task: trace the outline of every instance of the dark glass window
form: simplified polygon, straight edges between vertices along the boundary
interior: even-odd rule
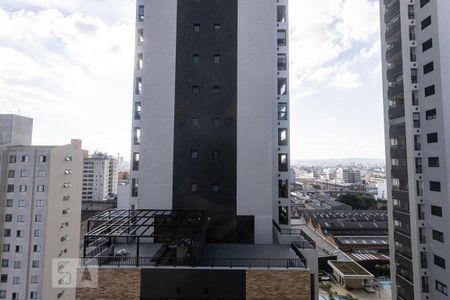
[[[220,185],[218,183],[214,183],[213,185],[212,183],[212,192],[216,193],[220,192]]]
[[[191,122],[192,127],[198,127],[199,125],[199,121],[198,117],[192,117]]]
[[[286,154],[278,154],[278,168],[279,172],[288,172],[288,155]]]
[[[431,16],[428,16],[428,17],[421,21],[421,28],[422,30],[426,28],[431,25]]]
[[[215,149],[211,151],[212,155],[212,159],[215,160],[219,160],[220,158],[220,150],[216,149]]]
[[[439,157],[429,157],[428,160],[428,166],[431,167],[439,167],[440,163],[439,162]]]
[[[278,103],[278,120],[287,120],[287,103]]]
[[[16,159],[17,159],[16,155],[10,155],[9,158],[9,163],[16,163]]]
[[[438,231],[436,230],[432,230],[432,235],[434,240],[444,243],[444,236],[443,232]]]
[[[420,0],[420,8],[424,7],[426,4],[430,2],[430,0]]]
[[[422,44],[422,52],[424,52],[428,50],[433,47],[432,37],[431,39],[430,37],[430,39],[426,41],[423,43]]]
[[[200,32],[200,24],[199,23],[195,23],[194,25],[193,23],[193,32]]]
[[[435,63],[431,62],[423,66],[423,73],[426,74],[432,72],[434,69],[434,64]]]
[[[221,25],[220,23],[215,23],[213,27],[215,31],[216,31],[220,30],[222,26]]]
[[[196,150],[191,150],[191,159],[198,159],[198,151]]]
[[[197,183],[191,183],[191,187],[190,188],[191,192],[196,192],[198,191],[198,187]]]
[[[434,264],[444,269],[446,268],[445,263],[445,259],[437,255],[434,255]]]
[[[200,55],[198,54],[193,54],[192,61],[194,64],[198,64],[200,60]]]
[[[221,55],[217,54],[216,53],[213,57],[213,63],[216,64],[220,64],[221,60]]]
[[[436,280],[436,290],[445,295],[448,295],[448,292],[447,285],[446,285],[441,282]]]
[[[277,54],[277,69],[281,71],[286,70],[287,68],[287,54],[281,53],[283,54]]]
[[[430,190],[432,191],[439,192],[441,191],[441,183],[438,181],[430,181],[429,186],[430,186]]]
[[[431,213],[433,216],[442,217],[443,217],[443,212],[442,207],[438,206],[436,206],[432,205],[431,208]]]
[[[426,120],[429,120],[436,119],[436,109],[430,109],[432,110],[427,110],[425,114],[426,114]]]
[[[200,87],[197,85],[193,85],[192,88],[192,92],[195,96],[196,95],[200,93]]]
[[[427,142],[430,143],[437,143],[438,141],[438,134],[436,133],[431,133],[427,134]]]
[[[214,85],[213,88],[213,94],[216,95],[220,94],[221,93],[221,89],[220,85]]]
[[[288,180],[283,180],[279,179],[278,181],[279,185],[279,198],[288,198]]]
[[[212,126],[216,128],[220,126],[220,118],[216,117],[215,116],[212,120]]]
[[[425,95],[425,97],[427,97],[435,94],[435,87],[436,86],[432,85],[430,86],[429,86],[424,89]]]
[[[142,5],[141,4],[138,8],[138,21],[140,22],[144,21],[144,6]]]

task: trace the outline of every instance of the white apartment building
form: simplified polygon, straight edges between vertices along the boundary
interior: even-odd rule
[[[75,289],[53,289],[51,271],[53,258],[79,258],[80,211],[81,204],[82,150],[71,144],[63,146],[33,146],[27,145],[13,146],[0,146],[0,216],[1,244],[0,299],[75,299]],[[0,114],[0,120],[4,117]]]
[[[338,168],[336,172],[336,179],[338,179],[346,183],[355,183],[360,181],[361,179],[361,175],[360,170],[352,168]]]
[[[394,299],[412,300],[417,299],[449,299],[450,275],[450,230],[448,224],[450,209],[450,160],[450,0],[381,0],[381,34],[383,65],[384,104],[387,168],[387,185],[391,255],[391,275]]]
[[[84,158],[83,179],[82,196],[82,200],[94,200],[96,201],[114,198],[117,194],[118,188],[118,160],[111,156],[110,156],[97,152],[92,155]]]

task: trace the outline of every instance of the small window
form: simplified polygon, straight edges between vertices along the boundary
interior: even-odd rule
[[[136,41],[137,39],[137,44],[138,46],[142,46],[144,42],[144,34],[143,29],[138,29],[137,37]]]
[[[287,95],[287,79],[285,78],[278,78],[277,83],[278,81],[278,95]]]
[[[39,158],[39,162],[42,163],[46,163],[47,162],[47,158],[46,155],[40,155]]]
[[[144,20],[144,7],[143,5],[139,5],[138,8],[138,20],[139,22],[143,22]]]
[[[438,181],[430,181],[429,185],[430,187],[430,191],[440,192],[441,190],[441,183]]]
[[[135,145],[139,145],[141,140],[141,132],[140,127],[135,127],[134,130],[134,143]]]
[[[140,120],[141,118],[142,111],[141,102],[135,102],[134,113],[134,119],[136,120]]]
[[[143,69],[143,53],[139,53],[137,54],[136,63],[136,68],[139,72],[140,71]]]
[[[13,199],[7,199],[6,202],[6,207],[13,207]]]
[[[197,183],[191,183],[191,184],[190,188],[191,192],[196,192],[198,191],[198,187]]]
[[[220,158],[220,150],[216,149],[215,149],[213,150],[212,151],[212,160],[219,160]]]
[[[12,214],[5,214],[5,222],[12,222]]]
[[[15,253],[22,253],[23,251],[23,246],[19,245],[16,245],[15,248]]]
[[[438,231],[436,230],[432,230],[432,235],[434,240],[444,243],[444,236],[443,232]]]
[[[424,89],[425,97],[427,97],[435,94],[435,85],[430,85],[432,86],[429,86]]]
[[[215,129],[216,128],[220,127],[220,118],[216,117],[215,116],[212,120],[212,125]]]
[[[288,206],[279,206],[279,224],[286,225],[290,224],[289,223],[289,211]]]
[[[280,6],[277,6],[277,22],[281,23],[285,23],[286,21],[286,6],[282,5],[278,5]]]
[[[14,185],[12,184],[8,184],[7,187],[7,192],[9,193],[13,193],[14,191]]]
[[[435,63],[431,62],[423,66],[423,71],[424,75],[433,71],[434,69],[434,64]]]
[[[198,117],[192,117],[191,122],[192,127],[198,127],[199,125],[199,121]]]
[[[192,94],[197,95],[200,93],[200,87],[197,85],[193,85],[192,88]]]
[[[286,154],[278,154],[278,168],[279,172],[288,172],[288,155]]]
[[[216,53],[213,57],[213,63],[216,64],[220,64],[221,62],[221,55],[217,54]]]
[[[42,222],[43,220],[43,216],[39,214],[36,214],[35,217],[35,222]]]
[[[287,128],[279,128],[278,131],[278,145],[281,146],[287,146],[288,144],[288,132]]]
[[[41,237],[42,234],[40,229],[35,229],[34,232],[34,237]]]
[[[448,294],[448,290],[447,285],[446,285],[441,282],[437,280],[436,279],[435,286],[437,291],[447,296]],[[426,0],[428,1],[430,0]]]
[[[21,261],[14,261],[14,269],[21,269]]]
[[[200,61],[200,55],[198,54],[193,54],[192,57],[192,63],[194,64],[198,64]]]
[[[426,120],[429,120],[436,119],[436,109],[430,109],[432,110],[427,110],[426,113]]]
[[[3,252],[10,252],[10,244],[3,244]]]
[[[38,170],[38,177],[45,177],[46,173],[46,171],[44,170]]]
[[[429,40],[425,41],[422,45],[422,52],[426,52],[428,50],[433,47],[433,42],[431,37]]]
[[[212,183],[212,192],[217,193],[220,191],[220,185],[218,183],[214,183],[213,185]]]
[[[287,45],[286,38],[286,30],[278,30],[277,33],[277,42],[278,46],[285,46]]]
[[[21,238],[23,238],[23,231],[21,230],[17,230],[16,233],[16,237]]]
[[[16,163],[17,158],[16,155],[10,155],[9,158],[9,163]]]
[[[137,77],[136,79],[135,94],[138,95],[142,95],[143,84],[142,83],[142,79],[141,77]]]
[[[427,135],[427,142],[430,143],[437,143],[438,141],[438,133],[430,133],[428,134]]]
[[[222,27],[220,23],[215,23],[213,27],[215,31],[219,31],[221,28]]]
[[[420,113],[413,113],[413,127],[416,128],[420,128]]]
[[[9,170],[8,173],[8,178],[15,178],[15,170]]]
[[[283,71],[287,69],[287,54],[281,53],[283,54],[277,54],[277,68],[279,71]]]
[[[6,237],[10,237],[11,235],[11,229],[4,229],[4,233],[3,236]]]
[[[30,299],[38,299],[38,292],[34,291],[30,292]]]
[[[197,32],[196,33],[200,32],[200,24],[199,23],[195,23],[194,25],[193,23],[193,32]]]
[[[213,88],[213,94],[215,95],[219,95],[221,93],[221,89],[220,85],[214,85]]]
[[[431,213],[433,216],[442,217],[443,217],[443,212],[442,207],[438,206],[431,205]]]
[[[446,268],[445,263],[445,259],[437,255],[434,255],[434,264],[444,269]]]
[[[1,263],[1,267],[5,268],[9,267],[9,260],[7,259],[2,259]]]
[[[6,274],[1,274],[0,278],[0,282],[3,283],[7,283],[8,281],[8,275]]]
[[[28,177],[28,170],[21,170],[20,175],[21,178],[25,178]]]
[[[416,174],[421,174],[422,172],[422,158],[415,158],[415,164],[416,170]]]
[[[41,246],[36,244],[34,245],[33,246],[33,252],[37,253],[41,252]]]
[[[139,169],[140,153],[138,152],[133,152],[133,163],[132,167],[133,171],[138,171]]]
[[[287,120],[287,103],[278,103],[278,120]]]
[[[420,137],[419,135],[415,135],[414,138],[414,150],[416,151],[420,151],[421,149],[421,144]]]
[[[198,151],[196,150],[191,150],[191,159],[198,159]]]
[[[428,16],[428,17],[421,21],[421,30],[423,30],[429,26],[431,25],[431,16]]]
[[[36,207],[43,207],[43,200],[37,200],[36,203]]]
[[[288,180],[283,180],[279,179],[278,181],[278,185],[279,191],[278,190],[279,198],[288,198]]]
[[[420,8],[422,8],[431,1],[429,0],[420,0]]]
[[[17,215],[17,222],[19,223],[23,223],[25,220],[25,216],[23,215]]]
[[[35,268],[39,268],[40,263],[39,260],[33,260],[32,263],[32,267]]]
[[[27,155],[23,155],[22,158],[22,160],[20,161],[24,162],[28,162],[29,160],[29,156]]]
[[[431,167],[439,167],[440,163],[439,161],[439,157],[429,157],[428,160],[428,166]]]
[[[19,191],[22,192],[27,192],[27,185],[20,185],[19,187]]]

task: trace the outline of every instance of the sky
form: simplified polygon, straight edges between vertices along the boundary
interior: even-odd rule
[[[71,138],[82,138],[84,148],[93,151],[98,150],[128,158],[130,149],[134,40],[135,0],[0,0],[0,113],[17,113],[34,118],[33,144],[67,144]],[[290,0],[290,82],[291,116],[291,158],[295,160],[341,158],[384,158],[384,142],[378,0]]]

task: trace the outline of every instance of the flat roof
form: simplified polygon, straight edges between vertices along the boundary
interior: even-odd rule
[[[370,272],[357,263],[353,261],[328,261],[328,263],[333,269],[335,271],[342,277],[344,277],[344,279],[373,279],[374,277]]]

